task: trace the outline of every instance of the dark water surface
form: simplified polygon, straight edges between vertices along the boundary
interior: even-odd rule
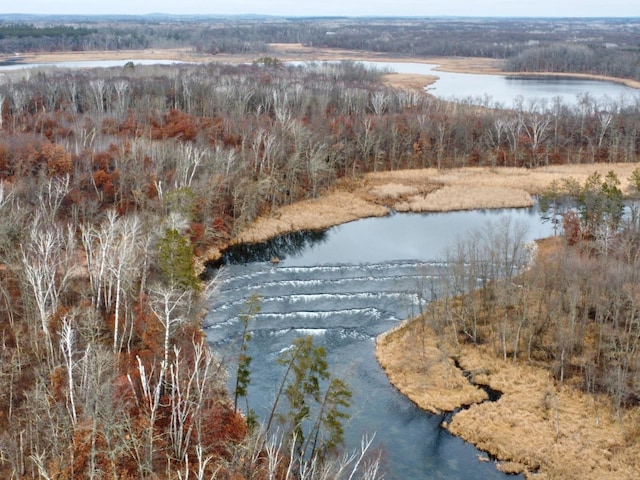
[[[448,479],[452,480],[503,479],[508,477],[497,471],[492,462],[480,462],[477,449],[440,428],[440,418],[422,411],[393,388],[374,357],[374,342],[377,335],[395,326],[402,320],[418,313],[418,287],[426,282],[435,282],[446,273],[446,265],[442,263],[443,251],[467,232],[491,225],[496,227],[504,217],[529,225],[529,240],[551,235],[551,226],[540,222],[536,209],[510,209],[495,211],[474,211],[437,214],[396,214],[388,217],[359,220],[321,232],[295,233],[263,244],[239,248],[227,253],[218,291],[210,300],[205,326],[209,343],[232,363],[242,334],[238,313],[252,293],[262,295],[262,311],[249,324],[253,334],[248,353],[253,357],[249,404],[262,419],[270,411],[283,371],[275,360],[298,336],[313,335],[315,343],[326,347],[330,364],[335,373],[345,378],[353,389],[352,418],[346,429],[347,447],[356,448],[363,434],[376,434],[374,446],[382,452],[386,479]],[[281,259],[277,265],[269,261],[274,255]]]

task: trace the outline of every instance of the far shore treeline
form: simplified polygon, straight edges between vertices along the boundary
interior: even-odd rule
[[[640,80],[640,48],[637,41],[640,25],[632,18],[485,18],[481,19],[440,17],[426,18],[300,18],[245,16],[176,16],[156,15],[134,16],[107,16],[67,15],[52,16],[0,14],[0,54],[13,54],[17,52],[93,51],[133,49],[189,48],[196,52],[208,55],[228,54],[271,55],[270,44],[281,43],[369,52],[397,57],[472,57],[491,58],[501,62],[505,71],[578,73]]]

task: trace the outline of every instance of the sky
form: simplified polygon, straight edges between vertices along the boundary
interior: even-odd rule
[[[197,0],[116,0],[98,1],[76,0],[1,0],[0,13],[73,14],[135,14],[157,13],[180,14],[266,14],[283,16],[485,16],[520,17],[524,16],[543,17],[598,17],[602,16],[623,17],[640,17],[640,0],[229,0],[225,1]]]

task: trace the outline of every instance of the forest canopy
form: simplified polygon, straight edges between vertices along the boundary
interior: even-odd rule
[[[207,347],[200,323],[208,288],[196,276],[193,257],[205,258],[229,245],[242,228],[285,205],[319,196],[338,185],[356,185],[367,172],[431,167],[440,170],[465,166],[534,168],[557,164],[634,163],[640,152],[640,103],[583,97],[576,106],[553,102],[519,102],[512,108],[437,100],[421,90],[397,90],[382,84],[382,72],[352,61],[289,66],[268,54],[269,42],[280,41],[411,54],[471,54],[504,58],[543,47],[544,36],[563,43],[562,23],[523,20],[497,22],[477,27],[466,21],[275,20],[271,22],[184,19],[166,22],[124,20],[85,27],[18,24],[0,27],[17,33],[0,39],[3,52],[186,46],[211,55],[224,51],[255,52],[256,63],[132,66],[79,71],[39,69],[2,77],[0,92],[0,322],[2,336],[0,372],[0,471],[7,477],[88,478],[141,478],[160,471],[168,478],[219,474],[221,478],[238,478],[239,472],[258,471],[283,479],[277,448],[257,438],[227,395],[225,365]],[[589,51],[611,40],[634,56],[635,23],[614,20],[594,41],[595,23],[576,21],[585,44],[553,50],[558,58],[590,60]],[[636,403],[636,386],[605,384],[611,370],[592,372],[590,391],[612,392],[621,408]],[[598,350],[619,360],[618,332],[610,311],[628,303],[624,295],[596,314],[597,325],[615,348]],[[611,247],[612,229],[592,230],[579,223],[575,245]],[[575,345],[552,352],[562,378]],[[592,178],[595,191],[603,187],[618,201],[615,178]],[[591,325],[593,310],[586,293],[580,316]],[[488,43],[476,42],[493,24],[500,27]],[[336,405],[347,404],[346,389],[336,384]],[[457,37],[446,45],[430,41],[444,33]],[[630,243],[622,253],[636,255],[636,245]],[[556,25],[550,32],[535,33],[546,25]]]
[[[45,27],[37,27],[32,24],[10,24],[8,25],[0,24],[0,40],[9,38],[42,37],[56,37],[63,36],[74,37],[88,35],[96,30],[83,27],[79,27],[60,25]]]

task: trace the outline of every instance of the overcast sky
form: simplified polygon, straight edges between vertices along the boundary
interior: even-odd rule
[[[583,16],[592,17],[597,16],[640,17],[640,0],[225,0],[154,0],[150,1],[130,0],[1,0],[0,13],[79,14],[139,14],[152,13],[189,14],[245,14],[249,13],[296,16],[315,16],[319,15],[336,16],[435,16],[443,15],[466,16],[566,16],[570,17]]]

